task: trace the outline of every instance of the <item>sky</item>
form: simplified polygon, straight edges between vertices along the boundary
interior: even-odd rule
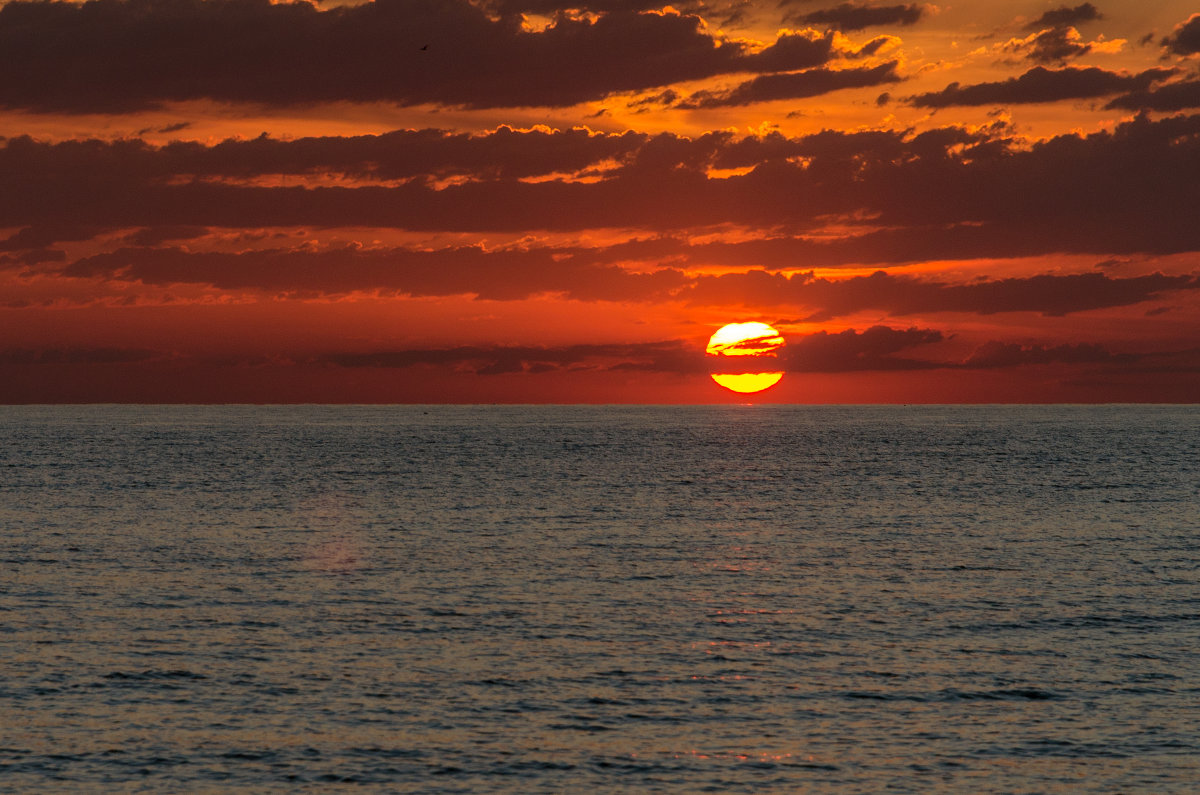
[[[269,2],[265,0],[0,1],[0,402],[669,403],[745,402],[710,379],[709,336],[728,322],[766,322],[786,339],[776,358],[784,379],[754,400],[793,403],[1200,402],[1200,17],[1193,2],[996,0],[927,3],[815,0],[378,0],[374,2]]]

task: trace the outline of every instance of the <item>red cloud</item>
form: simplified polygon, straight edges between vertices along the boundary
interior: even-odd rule
[[[759,271],[700,277],[687,295],[694,303],[721,305],[738,302],[753,306],[800,306],[814,309],[805,321],[819,322],[864,311],[883,311],[895,316],[952,312],[989,315],[1004,312],[1035,312],[1047,315],[1062,315],[1101,308],[1131,305],[1155,298],[1168,291],[1200,289],[1200,276],[1170,276],[1159,273],[1129,278],[1110,278],[1098,272],[1064,276],[1049,275],[981,281],[959,284],[877,272],[873,275],[833,281],[800,274],[791,277]]]
[[[690,139],[683,136],[499,130],[475,137],[419,130],[372,136],[149,146],[139,141],[40,143],[23,137],[0,143],[0,227],[27,227],[1,245],[16,252],[113,229],[162,228],[177,240],[206,227],[376,227],[428,232],[466,232],[640,228],[663,236],[654,256],[783,268],[1073,252],[1103,255],[1200,251],[1200,227],[1191,220],[1200,199],[1193,166],[1200,156],[1200,115],[1155,120],[1143,117],[1088,136],[1066,135],[1025,146],[1007,138],[1007,128],[970,131],[950,126],[916,135],[889,132],[825,133],[795,138],[773,135],[736,138],[726,132]],[[279,173],[359,173],[370,178],[333,187],[263,187],[253,184],[257,175]],[[743,244],[686,244],[687,232],[719,223],[759,230],[759,240]],[[548,175],[563,167],[591,173],[593,182],[522,181],[527,175]],[[752,168],[742,176],[714,180],[707,171],[711,168]],[[844,226],[838,235],[818,234],[831,217]],[[466,178],[443,188],[436,181],[447,174]]]

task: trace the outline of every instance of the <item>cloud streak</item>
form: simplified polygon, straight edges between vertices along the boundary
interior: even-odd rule
[[[869,27],[892,26],[910,26],[916,24],[926,13],[926,7],[918,4],[910,4],[886,6],[877,6],[843,3],[835,7],[804,13],[796,13],[789,16],[789,20],[809,25],[826,25],[842,31],[858,31]]]
[[[1091,310],[1132,305],[1160,297],[1171,291],[1200,289],[1200,275],[1171,276],[1159,273],[1127,278],[1113,278],[1097,273],[1002,278],[961,284],[878,272],[871,275],[837,280],[754,271],[745,273],[701,277],[687,295],[693,302],[719,304],[737,300],[749,306],[800,306],[814,309],[804,322],[821,322],[865,311],[882,311],[898,317],[944,313],[994,314],[1009,312],[1029,312],[1058,317]]]
[[[1108,71],[1095,67],[1082,68],[1074,67],[1052,70],[1039,66],[1031,69],[1018,77],[964,86],[956,82],[937,92],[923,93],[910,98],[911,103],[917,107],[940,108],[955,106],[1001,105],[1055,102],[1076,99],[1090,99],[1127,91],[1143,90],[1176,74],[1174,69],[1153,68],[1134,75]]]

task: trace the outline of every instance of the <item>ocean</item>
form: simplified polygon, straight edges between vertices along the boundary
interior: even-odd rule
[[[687,406],[0,406],[0,791],[166,792],[379,790],[413,792],[1189,792],[1200,780],[1200,406]]]

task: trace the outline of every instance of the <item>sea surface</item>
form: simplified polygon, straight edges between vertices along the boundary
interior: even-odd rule
[[[1200,406],[791,407],[755,405],[710,407],[162,407],[128,406],[0,407],[0,791],[39,792],[327,791],[478,792],[1195,792],[1200,780]]]

